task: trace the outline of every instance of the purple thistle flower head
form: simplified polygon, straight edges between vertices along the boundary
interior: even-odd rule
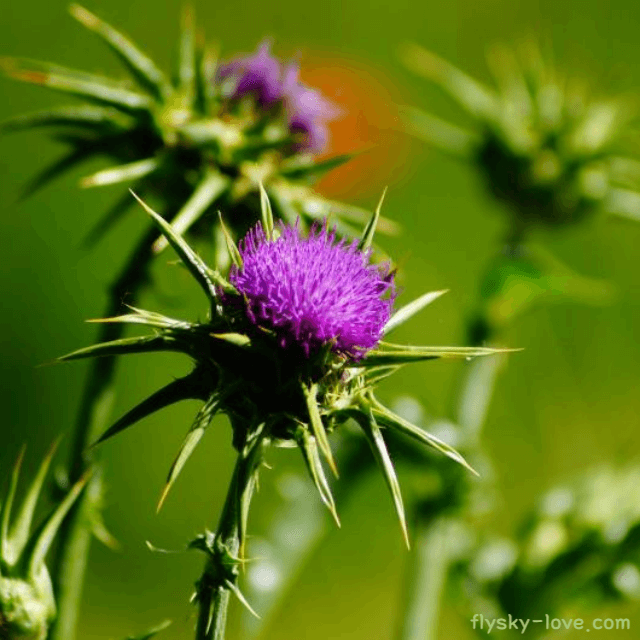
[[[305,140],[297,144],[296,149],[320,152],[326,148],[328,140],[327,122],[341,115],[341,110],[317,91],[307,87],[299,81],[299,66],[297,62],[284,63],[270,53],[271,42],[265,39],[254,54],[239,57],[221,66],[218,73],[220,79],[232,78],[236,81],[231,99],[237,99],[247,95],[254,95],[259,107],[270,108],[279,102],[283,107],[291,133],[303,134]]]
[[[320,92],[304,86],[298,79],[299,68],[297,64],[292,63],[285,69],[284,82],[284,93],[285,107],[287,111],[289,126],[292,132],[302,133],[306,135],[305,142],[301,146],[310,150],[319,152],[326,148],[328,141],[328,128],[326,123],[340,116],[342,112],[338,107],[324,97]]]
[[[221,66],[218,73],[221,79],[232,77],[236,82],[232,98],[238,98],[248,94],[254,94],[260,105],[267,107],[282,99],[282,71],[280,61],[270,54],[271,44],[270,40],[266,39],[260,43],[257,51],[251,55],[239,57]]]
[[[290,226],[281,225],[278,239],[268,239],[259,223],[245,237],[240,244],[243,266],[231,268],[230,281],[246,299],[246,312],[252,324],[274,330],[283,348],[300,347],[308,357],[327,344],[333,352],[357,361],[381,339],[383,328],[391,314],[395,295],[394,274],[388,265],[370,264],[370,251],[363,252],[358,249],[358,241],[337,240],[335,231],[316,225],[305,238],[298,225]]]

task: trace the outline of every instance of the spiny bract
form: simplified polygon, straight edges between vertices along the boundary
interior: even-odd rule
[[[42,463],[26,494],[17,516],[12,520],[12,510],[24,454],[23,448],[14,466],[9,485],[0,510],[0,637],[7,632],[9,638],[29,638],[33,640],[44,640],[56,614],[56,605],[51,580],[45,562],[45,558],[66,515],[83,490],[87,477],[77,482],[37,529],[30,532],[35,509],[55,450],[54,446]]]

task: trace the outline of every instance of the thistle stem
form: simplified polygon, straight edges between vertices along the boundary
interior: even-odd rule
[[[239,556],[242,552],[243,541],[241,539],[243,511],[247,512],[255,487],[255,475],[261,463],[262,438],[258,437],[248,450],[239,454],[225,501],[213,542],[207,552],[208,556],[203,572],[197,584],[197,600],[199,609],[196,629],[195,640],[224,640],[227,620],[227,613],[231,592],[231,586],[236,584],[239,571],[237,566],[243,561]]]
[[[75,640],[80,602],[90,546],[93,524],[99,516],[101,496],[101,475],[96,453],[88,447],[96,436],[106,428],[114,395],[113,383],[116,361],[115,355],[93,360],[86,382],[74,431],[67,471],[68,485],[72,486],[87,470],[92,469],[92,477],[87,488],[67,517],[60,531],[60,545],[54,561],[53,573],[58,610],[58,616],[49,636],[51,640]],[[117,315],[121,312],[124,298],[134,301],[147,280],[152,244],[157,236],[155,229],[149,229],[131,255],[124,268],[111,287],[105,317]],[[121,339],[126,325],[118,323],[106,323],[100,326],[98,342]]]
[[[436,640],[442,590],[446,581],[449,563],[447,548],[450,521],[445,517],[437,517],[429,521],[419,520],[414,528],[414,539],[405,586],[404,609],[397,638],[401,640]]]

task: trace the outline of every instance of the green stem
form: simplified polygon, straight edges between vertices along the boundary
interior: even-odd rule
[[[442,590],[446,581],[449,564],[448,552],[449,520],[445,517],[436,517],[429,521],[419,521],[414,529],[411,554],[405,586],[406,593],[403,599],[405,605],[401,619],[401,625],[397,636],[398,640],[436,640]]]
[[[199,609],[195,636],[195,640],[224,640],[227,620],[227,613],[231,592],[231,585],[236,585],[239,572],[238,566],[243,560],[239,557],[242,553],[244,531],[243,520],[248,509],[255,487],[256,474],[262,460],[261,451],[264,442],[261,435],[257,435],[252,444],[248,446],[239,454],[212,545],[202,575],[197,584],[197,598]]]
[[[49,635],[50,640],[74,640],[93,527],[99,515],[101,496],[101,474],[96,452],[88,447],[96,437],[106,429],[114,394],[113,381],[115,372],[116,356],[93,359],[87,379],[75,427],[67,470],[68,486],[72,486],[87,470],[92,469],[92,478],[87,488],[67,517],[60,533],[60,543],[53,567],[58,615]],[[133,302],[146,282],[151,253],[151,246],[157,235],[156,229],[150,229],[136,247],[119,276],[111,287],[105,317],[121,314],[124,299]],[[106,323],[100,326],[98,341],[103,342],[120,339],[126,326],[119,323]]]

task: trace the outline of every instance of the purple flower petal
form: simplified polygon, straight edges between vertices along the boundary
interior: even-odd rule
[[[304,146],[315,151],[320,151],[325,148],[328,138],[327,122],[337,117],[341,112],[334,104],[326,99],[317,91],[305,87],[300,84],[293,86],[285,98],[285,102],[291,130],[295,132],[301,132],[307,134],[307,139]]]
[[[237,98],[250,93],[254,94],[261,106],[269,106],[282,99],[281,64],[279,60],[270,54],[271,40],[263,40],[255,54],[248,56],[242,56],[222,66],[218,73],[221,78],[233,77],[237,80],[233,97]]]
[[[239,244],[243,262],[242,268],[231,267],[230,280],[247,301],[246,314],[252,323],[275,331],[283,347],[297,345],[309,356],[326,344],[335,352],[357,361],[380,341],[383,328],[391,314],[395,295],[394,276],[388,265],[370,265],[370,252],[360,252],[357,247],[358,241],[337,240],[335,230],[316,226],[306,238],[302,236],[298,224],[294,227],[281,225],[279,239],[267,240],[261,225],[256,225]]]

